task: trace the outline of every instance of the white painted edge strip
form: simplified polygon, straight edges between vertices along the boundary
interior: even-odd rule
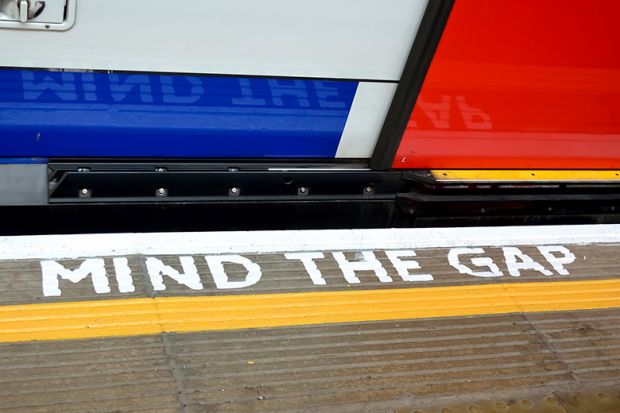
[[[482,247],[518,245],[581,244],[620,243],[620,225],[583,225],[579,226],[542,226],[496,227],[393,229],[319,230],[228,232],[144,233],[57,235],[18,236],[0,237],[0,260],[39,259],[70,259],[94,257],[140,255],[178,255],[271,253],[309,251],[342,251],[351,250],[445,248],[474,246]]]

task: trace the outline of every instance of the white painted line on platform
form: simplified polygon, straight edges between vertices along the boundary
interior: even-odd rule
[[[19,236],[0,237],[0,260],[35,259],[67,259],[89,257],[141,255],[159,255],[226,254],[316,251],[333,251],[387,249],[474,247],[519,245],[620,243],[620,225],[581,225],[577,226],[540,226],[494,227],[391,229],[321,230],[285,231],[216,232],[148,233],[53,235]]]

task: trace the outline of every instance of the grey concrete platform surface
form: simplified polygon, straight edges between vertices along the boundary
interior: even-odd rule
[[[0,412],[48,413],[179,412],[250,412],[521,413],[620,413],[620,244],[611,241],[551,243],[539,239],[531,243],[453,247],[401,248],[362,250],[350,249],[314,251],[312,260],[286,256],[287,251],[212,255],[226,260],[208,260],[209,251],[184,255],[111,252],[107,255],[51,258],[44,251],[15,259],[0,259]]]

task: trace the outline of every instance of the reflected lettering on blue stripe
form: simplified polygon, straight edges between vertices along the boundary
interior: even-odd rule
[[[358,85],[355,81],[217,76],[196,76],[168,74],[79,72],[32,70],[0,70],[0,157],[202,157],[206,158],[233,157],[237,158],[288,157],[329,158],[334,156]]]

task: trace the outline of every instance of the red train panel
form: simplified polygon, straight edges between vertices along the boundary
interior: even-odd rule
[[[579,0],[456,0],[455,4],[393,163],[394,168],[475,168],[600,169],[620,167],[620,20],[620,3],[616,0],[598,0],[590,2]]]

